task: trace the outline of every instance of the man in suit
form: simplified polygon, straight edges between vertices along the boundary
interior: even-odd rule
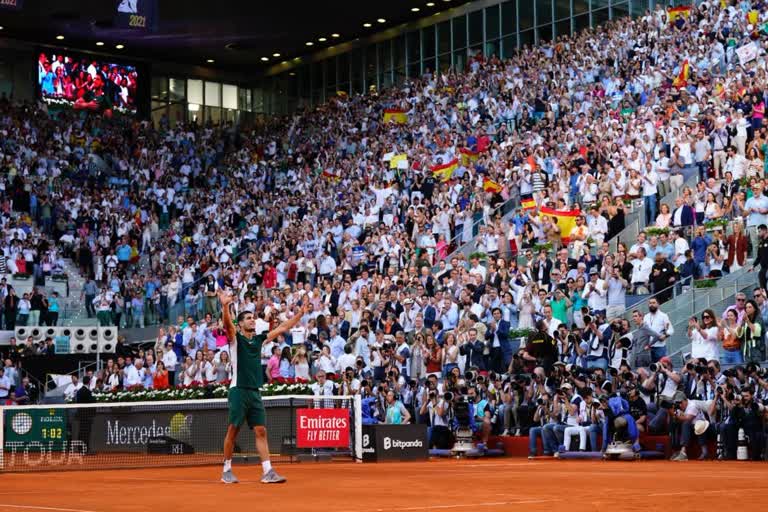
[[[733,173],[729,171],[725,173],[725,181],[721,184],[720,191],[722,196],[729,199],[733,197],[739,190],[739,182],[733,179]]]
[[[675,201],[675,208],[672,215],[672,223],[674,227],[691,226],[695,223],[695,216],[693,208],[685,203],[682,197],[678,197]]]
[[[489,369],[497,373],[504,373],[509,363],[508,359],[511,359],[512,353],[510,343],[508,337],[510,326],[509,322],[503,320],[501,308],[494,308],[492,312],[493,320],[489,323],[489,327],[486,332],[485,337],[490,348],[490,354]]]
[[[532,265],[532,279],[543,286],[548,286],[550,283],[550,277],[553,264],[551,260],[547,256],[547,250],[541,250],[537,258]]]
[[[485,346],[483,342],[478,339],[478,331],[473,327],[468,330],[468,340],[460,346],[460,354],[467,356],[467,369],[474,367],[481,371],[487,370],[483,354]]]
[[[437,310],[435,306],[435,301],[434,297],[425,295],[422,298],[422,303],[426,305],[423,311],[424,324],[427,329],[431,328],[435,322],[437,314]]]

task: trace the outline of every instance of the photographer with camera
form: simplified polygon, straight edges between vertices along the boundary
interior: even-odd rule
[[[472,406],[471,409],[474,415],[474,421],[477,426],[477,434],[481,443],[487,446],[488,439],[490,436],[492,428],[491,419],[493,415],[493,406],[478,390],[476,386],[470,386],[468,389],[467,398]]]
[[[757,403],[754,399],[754,389],[750,386],[742,388],[741,392],[740,401],[735,395],[733,404],[732,415],[736,426],[735,430],[737,434],[739,428],[743,429],[748,441],[749,451],[751,460],[758,461],[763,459],[763,453],[765,445],[764,419],[766,412],[766,408],[762,403]]]
[[[640,451],[639,436],[639,432],[636,427],[635,419],[631,416],[629,403],[624,398],[617,396],[610,397],[606,396],[602,396],[599,400],[601,409],[605,417],[603,424],[603,441],[601,451],[605,451],[609,443],[614,441],[614,437],[625,439],[629,441],[632,445],[632,450],[636,452]]]
[[[547,325],[543,319],[536,322],[536,331],[528,335],[527,340],[522,357],[525,362],[526,371],[531,373],[536,366],[540,366],[548,373],[552,370],[552,366],[557,359],[557,347],[554,338],[549,335]]]
[[[606,326],[601,331],[600,321],[600,317],[596,316],[585,315],[584,318],[585,327],[582,336],[582,347],[586,353],[585,357],[587,369],[599,368],[606,372],[608,367],[608,354],[609,354],[606,337],[603,334],[611,335]]]
[[[340,395],[345,396],[351,396],[357,394],[360,390],[360,380],[357,379],[355,375],[355,371],[352,367],[348,366],[341,372],[340,372],[342,379],[338,389]]]
[[[571,439],[573,435],[579,435],[579,451],[586,451],[587,440],[592,417],[591,412],[593,400],[591,388],[586,387],[570,397],[570,401],[566,406],[568,409],[568,415],[566,419],[566,427],[564,431],[564,445],[565,451],[570,451]]]
[[[529,430],[529,459],[534,458],[537,454],[537,438],[541,436],[543,448],[543,455],[548,456],[552,456],[558,447],[549,444],[548,438],[543,435],[544,430],[547,425],[556,425],[559,418],[559,402],[557,413],[555,409],[556,402],[552,400],[549,392],[543,391],[535,402],[537,406],[533,416],[533,425]]]
[[[688,461],[687,447],[694,436],[701,447],[701,454],[698,460],[705,460],[709,456],[707,445],[708,438],[715,438],[715,429],[708,419],[715,417],[716,405],[716,400],[690,400],[681,392],[676,392],[673,398],[674,410],[670,430],[670,435],[673,448],[680,448],[669,460],[678,461]]]
[[[436,386],[436,383],[428,381],[423,392],[424,396],[419,413],[428,417],[428,422],[430,429],[429,448],[450,449],[453,444],[453,440],[451,431],[449,427],[449,419],[448,412],[449,406],[444,395],[440,395]],[[452,394],[447,397],[452,398]]]
[[[573,408],[569,407],[573,393],[573,386],[568,383],[563,383],[555,393],[554,402],[555,400],[555,407],[553,412],[557,415],[557,423],[545,426],[542,434],[545,445],[554,448],[554,454],[563,443],[565,429],[567,428],[566,419],[571,412]]]
[[[523,427],[522,416],[527,416],[528,412],[527,401],[532,395],[532,387],[530,386],[530,380],[526,377],[517,377],[513,380],[506,380],[503,385],[501,391],[501,398],[500,413],[503,418],[503,431],[502,436],[509,436],[514,432],[515,436],[520,436]]]

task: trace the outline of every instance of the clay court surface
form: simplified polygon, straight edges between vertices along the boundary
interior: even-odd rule
[[[235,466],[241,484],[227,486],[218,482],[220,467],[5,474],[0,477],[0,511],[76,512],[163,511],[322,511],[347,512],[368,511],[467,511],[612,510],[617,511],[682,510],[763,510],[768,490],[768,464],[739,462],[620,462],[495,459],[491,460],[442,460],[426,462],[370,464],[338,463],[316,464],[282,464],[276,467],[289,481],[281,485],[259,484],[260,466]]]

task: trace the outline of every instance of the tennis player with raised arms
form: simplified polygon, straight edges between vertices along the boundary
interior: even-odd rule
[[[263,371],[261,361],[262,344],[290,331],[308,311],[306,304],[298,310],[294,316],[271,331],[256,332],[256,319],[252,312],[246,311],[239,313],[237,317],[238,327],[234,325],[230,308],[234,298],[227,292],[220,288],[218,295],[222,308],[222,320],[229,345],[232,370],[232,378],[228,395],[228,427],[224,443],[224,465],[221,481],[228,484],[237,483],[238,479],[234,475],[231,467],[235,441],[244,421],[254,431],[257,451],[262,462],[263,474],[261,483],[282,483],[287,480],[275,472],[271,465],[267,437],[265,408],[259,391],[263,384]]]

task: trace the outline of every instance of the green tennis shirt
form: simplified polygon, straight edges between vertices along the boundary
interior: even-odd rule
[[[230,346],[230,353],[232,368],[232,378],[230,387],[234,387],[258,390],[263,386],[263,370],[261,362],[261,352],[262,346],[267,337],[266,333],[249,338],[238,332],[235,340]]]

